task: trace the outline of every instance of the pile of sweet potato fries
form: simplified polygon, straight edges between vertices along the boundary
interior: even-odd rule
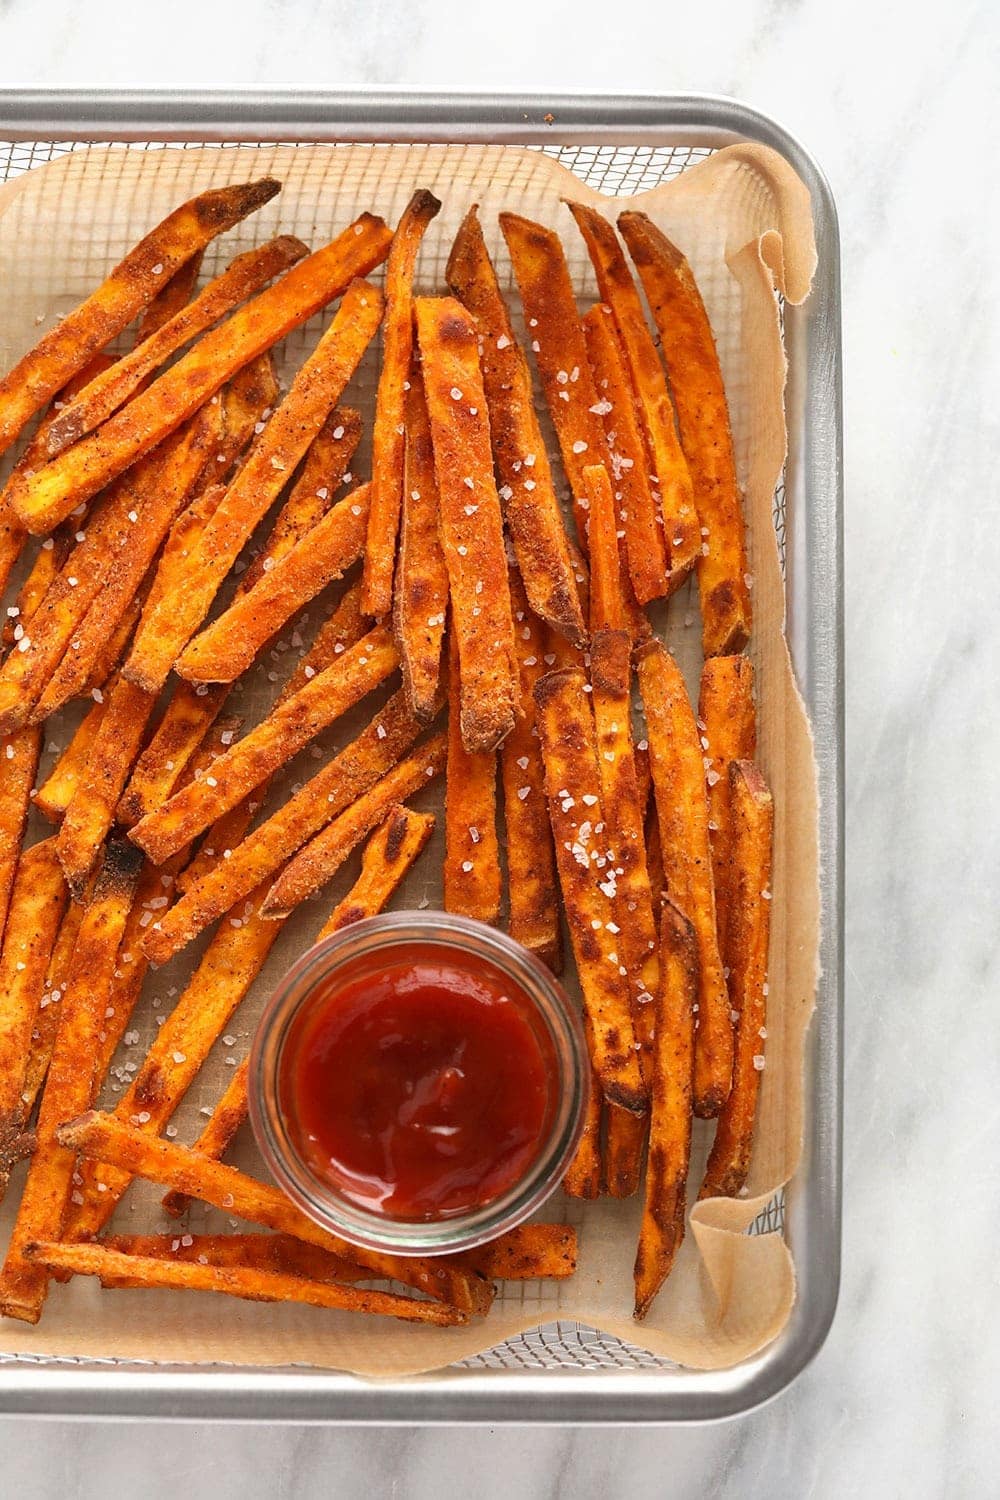
[[[684,1235],[692,1114],[718,1122],[701,1195],[739,1193],[747,1181],[764,1047],[773,804],[755,757],[750,581],[725,392],[709,322],[687,261],[646,216],[568,205],[595,268],[601,301],[581,316],[559,235],[512,213],[499,216],[524,312],[520,339],[474,207],[469,208],[447,260],[447,295],[415,295],[419,249],[441,204],[418,190],[394,230],[367,212],[317,251],[284,235],[245,253],[197,290],[204,248],[280,191],[269,179],[204,192],[171,214],[0,380],[0,453],[37,421],[0,498],[0,588],[20,580],[6,614],[0,700],[0,1194],[20,1158],[31,1157],[0,1280],[0,1313],[37,1322],[52,1278],[92,1273],[107,1287],[185,1287],[454,1325],[488,1309],[494,1278],[568,1276],[576,1264],[575,1232],[560,1224],[524,1226],[476,1254],[423,1260],[370,1253],[321,1230],[278,1191],[221,1161],[248,1109],[245,1060],[193,1145],[176,1143],[169,1121],[258,974],[285,920],[364,844],[359,879],[317,932],[320,937],[383,909],[429,839],[435,817],[406,805],[435,777],[445,778],[444,908],[496,924],[560,973],[564,917],[582,996],[594,1080],[586,1129],[564,1187],[574,1197],[646,1195],[635,1270],[635,1316],[646,1315]],[[217,923],[200,962],[111,1113],[94,1110],[147,974]],[[101,1235],[133,1178],[162,1183],[175,1216],[193,1197],[272,1233]],[[333,581],[347,580],[316,635],[258,724],[225,712],[233,688]],[[696,711],[677,665],[645,614],[697,574],[705,664]],[[270,783],[302,748],[398,673],[400,682],[363,731],[288,796]],[[377,334],[382,336],[369,482],[351,482],[363,418],[341,400]],[[324,332],[282,395],[271,351],[293,330],[332,307]],[[47,719],[76,698],[94,700],[42,785],[35,785]],[[55,826],[49,838],[25,839],[31,805]],[[559,448],[546,452],[532,365]],[[634,678],[646,730],[633,732]],[[398,1282],[407,1293],[360,1287],[371,1280]]]

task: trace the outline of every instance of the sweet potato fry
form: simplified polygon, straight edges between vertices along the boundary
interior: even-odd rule
[[[220,859],[227,858],[241,842],[264,800],[270,784],[269,779],[210,825],[195,855],[179,874],[175,883],[177,892],[184,892],[190,889],[216,866]]]
[[[64,317],[0,380],[0,453],[8,448],[34,414],[129,323],[170,280],[178,269],[205,245],[270,200],[280,189],[280,183],[268,179],[206,191],[175,210],[134,247],[98,288],[76,308]]]
[[[53,948],[66,905],[68,895],[54,847],[51,837],[22,853],[13,886],[0,963],[0,1199],[4,1193],[12,1164],[11,1149],[25,1118],[22,1095],[32,1036]]]
[[[644,1318],[671,1269],[685,1232],[686,1186],[690,1157],[695,998],[697,993],[698,950],[694,928],[680,910],[667,899],[661,917],[661,984],[657,995],[651,1095],[650,1128],[643,1212],[634,1270],[636,1321]]]
[[[0,1310],[5,1315],[37,1323],[48,1286],[48,1271],[27,1261],[23,1252],[30,1241],[58,1236],[70,1198],[75,1157],[56,1139],[57,1126],[89,1105],[92,1082],[91,1063],[107,993],[140,862],[138,854],[126,845],[112,845],[79,931],[68,988],[60,1002],[58,1028],[39,1112],[35,1149],[0,1279]]]
[[[452,1326],[469,1321],[467,1313],[438,1302],[405,1297],[398,1294],[317,1282],[285,1273],[234,1266],[228,1267],[124,1254],[97,1244],[78,1244],[43,1241],[27,1246],[27,1258],[32,1264],[73,1274],[125,1278],[133,1285],[148,1288],[170,1288],[221,1293],[251,1301],[303,1303],[312,1307],[330,1308],[388,1316],[411,1322]]]
[[[214,1160],[221,1160],[236,1134],[247,1119],[249,1110],[248,1086],[249,1058],[245,1058],[238,1066],[224,1092],[194,1144],[193,1150]],[[175,1217],[180,1217],[190,1206],[190,1196],[172,1189],[163,1197],[161,1205],[165,1211]]]
[[[707,1119],[719,1113],[732,1083],[733,1041],[730,1008],[718,947],[702,745],[681,672],[666,647],[657,641],[647,644],[637,653],[639,684],[646,715],[651,765],[668,895],[695,926],[699,963],[697,1027],[695,1042],[694,1113]]]
[[[427,723],[435,711],[439,688],[443,639],[448,603],[448,576],[440,541],[438,521],[439,505],[430,429],[419,363],[415,361],[410,372],[410,388],[406,396],[406,448],[399,551],[394,590],[393,628],[400,651],[404,689],[412,711],[417,718]]]
[[[75,899],[79,899],[86,881],[97,865],[103,842],[113,823],[115,809],[131,767],[140,749],[155,701],[154,697],[120,677],[112,690],[86,765],[69,804],[57,836],[57,850],[69,888]]]
[[[365,214],[332,243],[311,255],[217,328],[200,339],[187,354],[98,429],[33,473],[16,476],[7,495],[20,522],[35,532],[51,529],[77,504],[98,492],[133,462],[154,447],[216,393],[228,379],[343,292],[356,276],[364,275],[383,259],[390,234],[382,221]]]
[[[154,1135],[166,1126],[224,1028],[259,973],[281,929],[279,924],[262,920],[257,913],[260,891],[218,928],[199,965],[170,1015],[158,1032],[135,1078],[114,1109],[115,1118]],[[107,1221],[130,1179],[127,1171],[92,1164],[81,1170],[81,1204],[68,1218],[66,1228],[72,1238],[96,1234]]]
[[[646,861],[643,820],[644,808],[639,795],[631,728],[631,681],[630,642],[625,632],[600,630],[591,639],[591,681],[603,814],[615,837],[615,856],[618,868],[616,900],[621,947],[633,1000],[636,1035],[642,1046],[640,1060],[645,1070],[651,1040],[652,1004],[659,985],[658,934]]]
[[[393,805],[406,800],[445,769],[447,740],[443,733],[431,738],[418,750],[397,764],[387,775],[317,834],[293,857],[270,889],[261,907],[263,916],[281,919],[329,880],[363,838],[385,818]]]
[[[544,787],[544,770],[535,724],[534,684],[545,673],[543,627],[530,612],[521,576],[512,568],[509,577],[520,677],[521,713],[499,752],[504,802],[510,935],[559,974],[562,969],[562,945],[556,869]]]
[[[584,481],[589,502],[588,536],[590,568],[589,617],[591,634],[598,630],[625,631],[627,624],[614,501],[611,481],[604,465],[593,465],[584,469]]]
[[[187,305],[194,291],[203,262],[204,250],[199,250],[181,265],[148,304],[138,320],[133,346],[133,351],[156,334]],[[82,384],[73,394],[77,395],[83,388]],[[109,359],[107,363],[108,369],[113,361]]]
[[[363,637],[372,624],[363,614],[360,607],[361,586],[358,580],[345,591],[334,607],[329,617],[318,630],[308,651],[302,656],[279,696],[279,701],[285,700],[293,695]]]
[[[683,255],[643,213],[627,212],[617,220],[644,287],[658,331],[676,411],[682,446],[689,466],[704,543],[698,569],[705,656],[738,652],[748,641],[753,623],[741,497],[736,476],[729,416],[722,375],[711,327],[692,271]]]
[[[429,192],[422,189],[415,191],[396,228],[387,259],[385,291],[386,305],[382,360],[377,393],[373,437],[371,498],[363,579],[362,601],[365,612],[374,618],[389,615],[392,605],[393,581],[403,487],[406,383],[410,374],[413,342],[413,278],[416,259],[426,228],[439,211],[442,204]]]
[[[361,556],[364,544],[370,486],[362,485],[336,505],[303,535],[268,571],[186,646],[175,665],[180,676],[194,682],[232,682],[246,670],[264,646],[296,612],[341,575]]]
[[[583,1131],[577,1149],[563,1178],[562,1189],[568,1197],[591,1201],[600,1197],[602,1170],[601,1139],[601,1125],[604,1099],[601,1079],[592,1071]],[[593,1051],[588,1027],[588,1046],[592,1057]]]
[[[600,413],[609,450],[614,485],[615,513],[624,532],[624,546],[630,578],[638,601],[643,605],[670,592],[670,562],[665,543],[660,509],[651,484],[643,437],[638,422],[631,379],[625,367],[611,309],[601,303],[593,305],[583,319],[587,351],[599,398]]]
[[[429,839],[436,822],[434,815],[421,813],[397,804],[391,809],[387,818],[371,837],[363,853],[361,874],[349,893],[336,907],[315,938],[317,942],[361,920],[381,912]]]
[[[183,296],[182,305],[154,331],[147,331],[130,353],[118,360],[57,414],[48,431],[44,448],[49,459],[88,434],[120,408],[155,370],[182,346],[220,320],[267,283],[309,253],[306,245],[292,236],[282,236],[235,257],[226,270],[207,285],[192,302],[188,300],[189,291]]]
[[[26,728],[0,740],[0,936],[4,930],[10,894],[22,841],[41,749],[41,731],[37,728]]]
[[[370,1269],[289,1235],[254,1232],[219,1234],[183,1234],[179,1232],[162,1234],[114,1234],[103,1237],[98,1244],[130,1256],[151,1256],[161,1260],[192,1262],[220,1267],[230,1266],[290,1273],[318,1282],[335,1281],[349,1282],[372,1278]],[[138,1284],[132,1276],[105,1274],[101,1276],[102,1286],[126,1287]],[[177,1194],[179,1198],[189,1203],[187,1195]],[[547,1247],[542,1245],[539,1252],[545,1255]],[[554,1244],[549,1254],[558,1254]]]
[[[388,629],[378,626],[268,716],[214,764],[211,775],[174,794],[164,807],[148,815],[129,832],[133,841],[157,864],[196,835],[224,811],[228,810],[298,752],[305,744],[387,678],[398,664],[398,654]]]
[[[91,750],[107,705],[107,695],[102,695],[102,701],[95,701],[82,720],[51,771],[33,798],[34,807],[52,822],[60,822],[75,792],[81,773],[85,770]]]
[[[162,807],[182,778],[184,771],[224,704],[228,691],[226,687],[203,689],[182,682],[177,685],[160,722],[134,765],[127,787],[118,804],[116,817],[124,827],[131,827],[150,811]]]
[[[497,753],[493,751],[470,754],[463,745],[460,715],[461,693],[456,631],[449,631],[449,710],[445,805],[445,852],[443,877],[444,909],[491,924],[499,917],[501,899],[501,869],[496,824]]]
[[[212,460],[222,435],[222,405],[209,403],[163,445],[155,469],[129,517],[136,516],[126,545],[116,553],[102,587],[75,630],[67,652],[49,680],[31,715],[38,723],[84,691],[105,648],[126,615],[170,527],[191,494],[207,462]]]
[[[491,1287],[474,1273],[460,1269],[439,1258],[395,1257],[348,1244],[320,1227],[295,1207],[280,1189],[253,1179],[232,1167],[200,1156],[186,1147],[153,1136],[114,1117],[92,1111],[60,1127],[59,1138],[61,1145],[123,1172],[178,1189],[246,1221],[289,1234],[368,1268],[375,1277],[387,1276],[428,1293],[435,1300],[448,1303],[468,1313],[485,1311],[491,1297]]]
[[[559,444],[564,469],[572,492],[577,532],[581,545],[586,545],[588,491],[583,469],[594,464],[611,465],[599,412],[599,397],[588,361],[586,346],[566,259],[557,233],[515,214],[503,212],[498,218],[511,256],[544,393]]]
[[[728,936],[729,916],[736,899],[733,883],[734,871],[730,809],[729,763],[738,760],[752,760],[756,752],[756,724],[753,694],[753,666],[748,657],[740,655],[724,655],[709,658],[704,663],[700,686],[698,722],[705,754],[710,840],[716,903],[716,917],[720,954],[725,972],[733,968]]]
[[[495,461],[501,484],[500,494],[528,601],[536,614],[564,636],[580,646],[586,641],[586,630],[573,575],[573,562],[552,480],[548,457],[534,406],[531,377],[525,355],[516,342],[509,315],[484,241],[475,204],[467,213],[453,245],[445,274],[449,287],[475,319],[482,345],[481,360]]]
[[[613,226],[594,209],[570,201],[568,205],[584,238],[596,273],[601,297],[611,308],[631,379],[644,438],[651,481],[660,499],[665,537],[669,550],[669,585],[673,592],[701,558],[701,538],[691,475],[677,433],[673,409],[664,372],[645,318],[641,301]]]
[[[633,1195],[638,1189],[645,1149],[648,1120],[646,1115],[636,1115],[618,1106],[605,1101],[602,1113],[604,1130],[602,1172],[605,1190],[610,1197],[623,1200]]]
[[[284,861],[312,836],[387,774],[417,739],[421,728],[409,713],[401,690],[376,714],[367,728],[294,796],[246,838],[229,859],[221,862],[148,930],[143,947],[154,962],[161,964],[245,896],[260,882],[273,877]]]
[[[615,899],[617,895],[618,861],[602,808],[593,716],[582,670],[568,669],[543,676],[534,689],[539,735],[545,767],[545,782],[562,894],[593,1044],[592,1060],[606,1098],[638,1114],[644,1110],[645,1099],[632,1017],[626,969],[618,949]]]
[[[333,408],[378,327],[382,309],[381,294],[367,282],[354,282],[348,289],[333,320],[308,360],[298,371],[287,394],[208,523],[182,588],[163,598],[145,623],[124,671],[135,681],[151,689],[165,681],[169,669],[204,619],[221,584],[257,523],[261,520]]]
[[[70,901],[64,912],[48,965],[31,1040],[20,1098],[22,1123],[29,1118],[48,1069],[59,1019],[59,1003],[67,988],[77,939],[91,894],[88,890],[83,903]]]
[[[519,692],[500,504],[494,478],[489,429],[474,321],[454,298],[416,298],[416,318],[438,490],[440,534],[449,580],[453,629],[457,636],[461,670],[461,731],[468,753],[492,751],[512,729]]]
[[[465,1260],[485,1278],[502,1280],[563,1279],[575,1274],[577,1261],[577,1236],[573,1226],[551,1223],[526,1223],[506,1232],[496,1239],[467,1253]]]
[[[737,1196],[747,1183],[752,1153],[753,1132],[765,1055],[768,962],[770,931],[773,830],[773,800],[761,772],[751,761],[739,760],[729,765],[731,838],[734,873],[729,935],[731,955],[730,994],[733,1009],[737,1013],[733,1087],[719,1115],[714,1140],[699,1197]]]

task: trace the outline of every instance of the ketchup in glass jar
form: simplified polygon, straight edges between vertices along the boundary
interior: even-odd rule
[[[355,974],[336,971],[319,980],[309,1002],[293,1020],[281,1056],[278,1093],[287,1134],[310,1171],[345,1200],[368,1212],[414,1221],[449,1218],[489,1204],[509,1191],[529,1169],[550,1134],[559,1099],[559,1070],[554,1043],[525,993],[509,974],[475,954],[438,945],[416,943],[386,950],[384,960]]]

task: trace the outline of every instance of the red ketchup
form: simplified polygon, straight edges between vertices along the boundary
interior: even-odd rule
[[[367,1211],[410,1220],[444,1219],[491,1203],[516,1184],[530,1166],[547,1135],[557,1103],[557,1064],[552,1042],[520,988],[498,970],[476,958],[416,945],[371,973],[330,978],[293,1025],[282,1051],[279,1095],[290,1136],[305,1164],[340,1195]]]

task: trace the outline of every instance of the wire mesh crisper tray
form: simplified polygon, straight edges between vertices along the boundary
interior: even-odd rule
[[[787,589],[789,646],[816,737],[821,804],[822,978],[805,1062],[806,1128],[801,1169],[787,1193],[777,1194],[748,1232],[787,1231],[795,1252],[799,1295],[788,1326],[760,1355],[731,1370],[693,1371],[574,1322],[550,1322],[436,1374],[374,1384],[346,1375],[308,1370],[254,1371],[221,1366],[167,1367],[141,1362],[0,1356],[0,1409],[105,1414],[165,1413],[317,1420],[655,1420],[707,1418],[745,1409],[778,1390],[801,1369],[822,1342],[835,1305],[839,1262],[840,949],[841,945],[840,812],[841,760],[839,292],[835,218],[826,185],[808,156],[775,125],[737,105],[705,99],[556,101],[361,97],[328,98],[144,96],[106,101],[97,96],[14,95],[0,121],[0,180],[6,181],[67,152],[120,141],[141,150],[288,141],[512,141],[546,151],[595,190],[624,197],[656,186],[733,139],[759,139],[787,156],[812,193],[820,269],[809,302],[786,312],[789,450],[785,479],[775,495],[774,517]]]

